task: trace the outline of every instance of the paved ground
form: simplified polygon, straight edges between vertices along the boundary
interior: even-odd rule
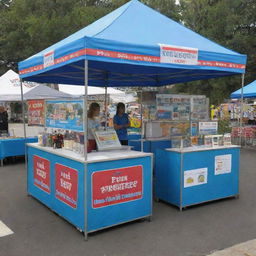
[[[253,240],[236,245],[227,249],[215,252],[209,256],[256,256],[256,239],[255,239]]]
[[[89,237],[89,241],[85,242],[82,235],[70,224],[56,215],[34,199],[26,196],[26,175],[24,163],[10,164],[0,169],[0,220],[13,230],[14,234],[0,238],[0,256],[53,256],[85,255],[92,256],[142,256],[146,255],[175,256],[201,256],[209,254],[216,250],[220,250],[256,238],[256,200],[255,196],[256,184],[256,151],[243,150],[241,156],[241,193],[239,199],[224,200],[187,209],[183,212],[179,212],[175,207],[162,203],[154,203],[154,214],[152,222],[135,222],[92,234]],[[241,256],[248,256],[246,253]]]

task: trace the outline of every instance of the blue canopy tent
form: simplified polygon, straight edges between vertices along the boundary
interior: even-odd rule
[[[166,17],[136,0],[132,0],[104,17],[59,42],[19,63],[19,71],[21,79],[34,82],[85,85],[85,99],[87,95],[87,86],[117,87],[124,86],[150,86],[154,87],[197,80],[221,77],[245,73],[246,56],[225,48],[209,40]],[[87,120],[87,111],[84,112],[84,120]],[[85,161],[85,174],[88,166]],[[86,149],[88,140],[84,140]],[[86,110],[86,101],[84,101],[84,109]],[[85,149],[85,160],[87,159],[87,153]],[[85,188],[85,198],[87,193]],[[86,130],[84,134],[86,139]]]
[[[256,98],[256,80],[251,83],[243,87],[243,98]],[[229,96],[233,99],[241,98],[242,96],[242,89],[238,89]]]
[[[84,73],[86,59],[88,62],[88,84],[92,86],[159,86],[183,82],[227,76],[245,72],[246,56],[227,49],[209,40],[166,17],[136,0],[132,0],[99,20],[33,56],[19,63],[19,71],[21,78],[28,81],[82,85],[86,84]]]

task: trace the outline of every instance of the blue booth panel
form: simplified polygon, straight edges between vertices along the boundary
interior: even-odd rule
[[[0,159],[4,159],[5,157],[16,156],[20,156],[25,155],[25,143],[33,143],[38,141],[37,137],[32,137],[34,138],[22,138],[4,139],[0,139]]]
[[[85,165],[83,161],[78,161],[62,156],[57,149],[55,154],[50,152],[36,146],[28,146],[28,193],[57,213],[79,229],[87,233],[116,225],[137,219],[148,217],[152,216],[152,160],[151,155],[145,155],[140,157],[120,159],[109,161],[100,161],[87,164],[86,176],[84,176]]]
[[[155,176],[156,174],[155,185],[156,197],[160,199],[175,205],[181,208],[188,206],[219,199],[235,196],[239,195],[239,171],[240,147],[223,147],[221,148],[213,148],[209,150],[205,150],[190,152],[185,152],[181,153],[176,151],[161,150],[157,150]]]

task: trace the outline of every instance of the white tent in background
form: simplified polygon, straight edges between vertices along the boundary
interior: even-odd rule
[[[21,91],[19,79],[19,75],[12,70],[10,70],[0,77],[0,101],[21,101]],[[71,97],[71,95],[63,92],[58,91],[49,87],[45,85],[36,83],[28,82],[23,82],[23,90],[24,100],[33,99],[39,99],[60,98],[64,98]]]
[[[132,95],[124,93],[123,91],[112,88],[107,88],[107,92],[110,96],[110,98],[114,103],[118,102],[122,102],[126,103],[134,101],[134,97]],[[76,96],[80,96],[84,95],[84,90],[85,92],[84,86],[71,85],[59,84],[59,90],[63,92],[71,94]],[[88,89],[88,95],[104,95],[105,93],[105,89],[101,87],[95,87],[89,86]]]
[[[20,100],[21,98],[21,90],[19,82],[19,75],[13,71],[11,70],[10,70],[0,77],[0,101],[5,101]],[[23,89],[23,93],[29,92],[32,88],[31,86],[25,85],[24,85]]]

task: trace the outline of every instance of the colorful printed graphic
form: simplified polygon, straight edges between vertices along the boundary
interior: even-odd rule
[[[40,157],[36,155],[33,156],[34,170],[34,185],[41,189],[49,194],[50,194],[50,161],[46,159]]]
[[[98,208],[140,199],[143,197],[143,166],[133,166],[131,167],[122,168],[118,169],[100,171],[92,173],[92,208]]]
[[[202,185],[207,183],[208,172],[208,168],[201,168],[199,169],[189,170],[184,172],[184,188],[195,186]]]
[[[55,189],[56,187],[55,194],[56,198],[73,208],[77,208],[78,188],[78,171],[75,169],[70,168],[66,166],[56,163],[55,166]]]
[[[83,119],[83,101],[81,100],[63,101],[56,101],[50,100],[52,101],[46,101],[46,127],[58,128],[63,129],[78,131],[83,131],[84,124]]]
[[[28,125],[33,125],[44,126],[45,119],[44,118],[44,100],[30,100],[27,102],[28,106]]]

